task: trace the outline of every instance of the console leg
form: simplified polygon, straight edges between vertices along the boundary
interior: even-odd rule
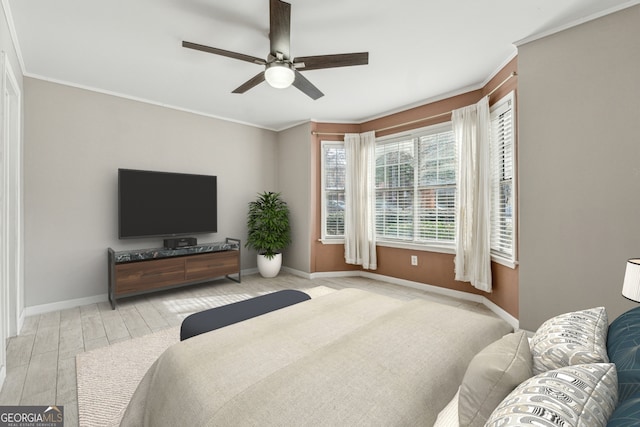
[[[226,275],[225,277],[237,283],[241,283],[241,274],[239,270],[237,274],[237,278],[230,275]]]

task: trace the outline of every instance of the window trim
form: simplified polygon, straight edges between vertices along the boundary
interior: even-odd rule
[[[376,242],[376,246],[393,248],[400,249],[405,249],[415,251],[419,251],[435,253],[455,254],[455,245],[444,245],[426,244],[413,242],[401,241],[396,241],[388,239],[383,241],[377,240]]]
[[[321,188],[320,195],[321,201],[320,205],[321,209],[321,238],[318,240],[324,244],[337,244],[344,243],[344,235],[334,236],[327,235],[326,226],[327,214],[326,207],[326,182],[325,171],[326,167],[325,152],[325,147],[333,147],[344,148],[344,141],[337,141],[321,140],[321,170]]]
[[[512,159],[511,159],[513,171],[512,189],[513,205],[512,211],[513,223],[512,248],[512,255],[508,257],[491,249],[491,260],[496,263],[514,269],[518,266],[518,233],[519,227],[518,204],[518,188],[517,141],[517,116],[515,91],[511,91],[492,105],[490,109],[491,121],[494,119],[494,114],[498,114],[499,110],[509,108],[505,105],[511,104],[512,114]],[[490,142],[493,144],[493,140]]]
[[[513,211],[514,224],[513,243],[513,252],[511,257],[506,257],[491,250],[491,261],[504,266],[514,269],[519,265],[518,258],[518,235],[519,229],[518,202],[517,128],[516,94],[514,90],[490,106],[490,114],[503,107],[505,103],[511,102],[513,112],[512,116],[513,138],[512,162],[513,168],[513,196],[514,200]],[[317,240],[324,244],[344,244],[344,236],[326,236],[326,204],[325,181],[325,146],[331,146],[344,147],[344,141],[321,140],[321,238]],[[436,242],[422,243],[411,241],[377,238],[377,246],[438,253],[455,254],[455,240],[450,243],[437,244]],[[417,138],[426,131],[430,133],[437,133],[452,128],[451,121],[440,123],[382,137],[376,139],[376,144],[392,142],[403,139]]]

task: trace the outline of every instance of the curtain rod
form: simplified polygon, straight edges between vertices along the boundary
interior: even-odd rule
[[[411,121],[398,124],[375,130],[374,132],[381,132],[414,124],[451,114],[453,110],[422,118]],[[499,89],[508,81],[513,77],[518,75],[515,71],[510,73],[506,78],[486,95],[490,97],[494,93]],[[322,132],[312,131],[312,135],[339,136],[343,136],[346,134],[343,132]]]

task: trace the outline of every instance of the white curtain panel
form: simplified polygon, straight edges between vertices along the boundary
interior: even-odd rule
[[[375,183],[374,179],[375,151],[375,132],[371,131],[361,134],[345,134],[346,167],[345,192],[345,260],[348,264],[362,265],[363,268],[373,270],[377,269],[375,230],[375,196],[374,189]]]
[[[458,155],[456,211],[457,215],[455,273],[455,280],[469,282],[476,288],[491,293],[492,287],[490,249],[490,203],[491,199],[490,162],[490,115],[487,96],[476,104],[452,111],[452,121]]]

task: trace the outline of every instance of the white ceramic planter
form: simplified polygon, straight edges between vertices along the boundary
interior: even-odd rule
[[[263,255],[257,254],[257,264],[259,272],[262,277],[268,278],[272,278],[277,276],[281,268],[282,262],[282,254],[278,252],[272,259],[268,259]]]

